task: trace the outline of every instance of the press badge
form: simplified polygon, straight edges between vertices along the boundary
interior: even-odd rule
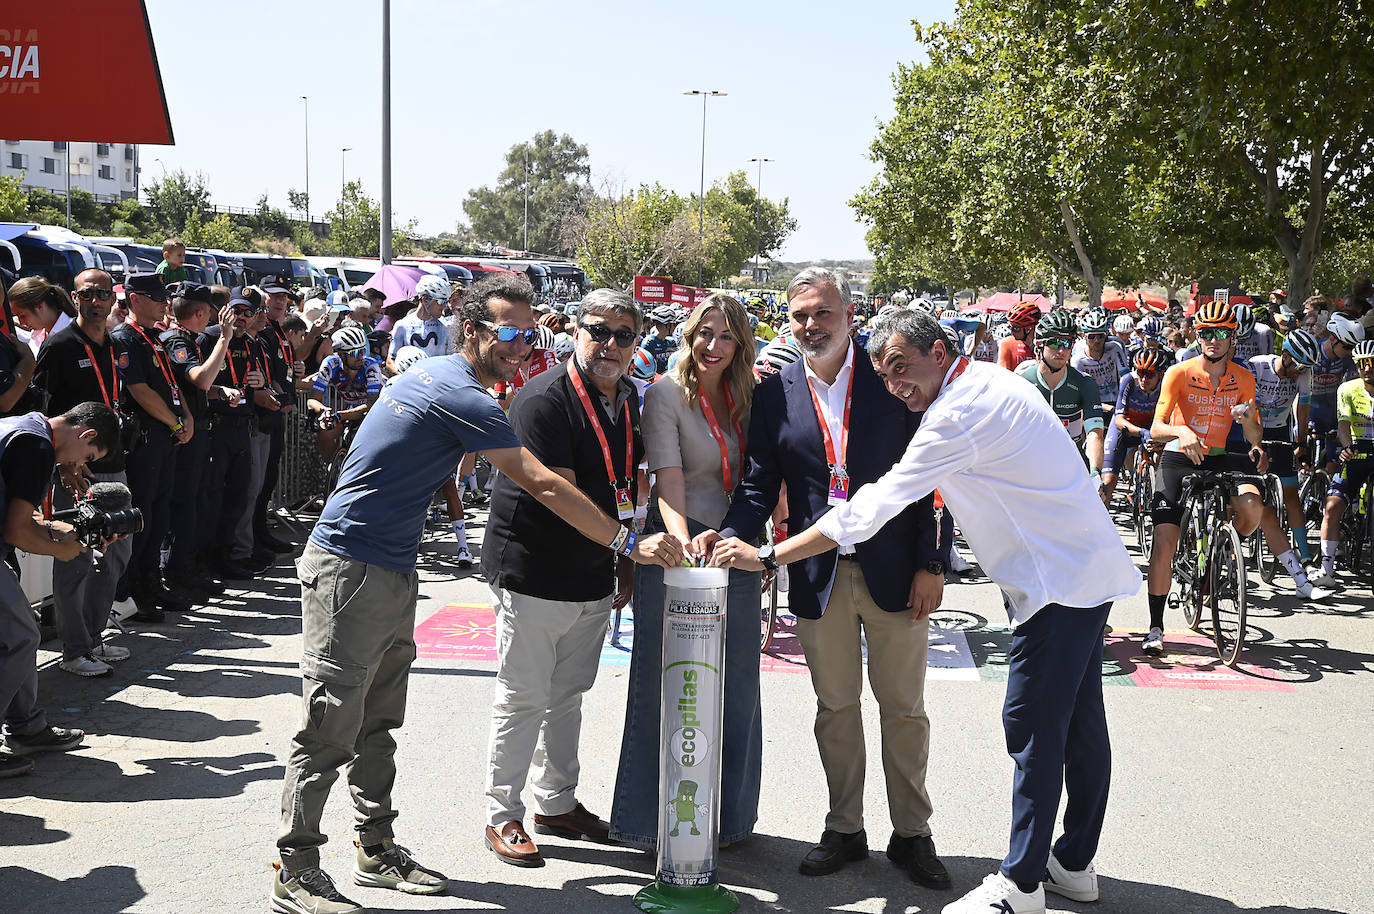
[[[848,500],[849,478],[842,467],[832,471],[830,476],[828,498],[827,503],[832,506],[844,505]]]
[[[616,487],[616,499],[618,519],[623,520],[628,520],[634,518],[634,504],[629,487]]]

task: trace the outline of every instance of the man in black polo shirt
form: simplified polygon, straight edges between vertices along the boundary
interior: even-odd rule
[[[210,594],[223,593],[223,586],[198,568],[199,529],[204,522],[197,509],[201,496],[202,480],[210,461],[210,436],[207,426],[208,394],[223,366],[230,339],[221,335],[215,344],[202,351],[197,338],[205,331],[215,310],[210,287],[184,282],[172,304],[172,324],[160,337],[179,387],[182,400],[195,425],[196,434],[176,452],[164,577],[168,585],[203,604]],[[227,306],[220,313],[221,324],[232,327],[237,319]]]
[[[272,535],[267,528],[267,511],[272,494],[277,484],[284,443],[286,415],[295,407],[295,353],[280,323],[285,319],[290,293],[286,283],[279,276],[264,276],[259,285],[264,294],[266,324],[256,338],[262,348],[269,377],[269,388],[282,404],[280,411],[259,412],[259,427],[269,438],[261,488],[257,496],[252,517],[255,548],[281,553],[293,552],[295,546]]]
[[[112,278],[104,270],[90,269],[75,276],[73,298],[78,312],[75,320],[46,339],[38,352],[33,384],[46,394],[45,413],[52,418],[83,402],[97,402],[118,410],[124,377],[118,365],[123,349],[106,334],[106,323],[114,303]],[[112,663],[128,658],[128,649],[101,642],[113,606],[117,585],[129,562],[132,544],[126,537],[107,546],[97,559],[96,553],[83,553],[68,561],[53,561],[54,616],[62,648],[61,670],[80,676],[110,675]],[[89,481],[127,483],[124,446],[115,446],[105,458],[88,464]],[[67,477],[52,491],[54,511],[73,507],[72,489],[85,483]],[[134,617],[137,621],[158,622],[164,617],[159,609],[141,610]]]
[[[162,581],[160,565],[161,545],[169,529],[172,486],[167,484],[174,476],[176,447],[189,441],[194,433],[194,421],[183,405],[170,360],[159,339],[161,332],[156,325],[166,314],[167,294],[160,277],[154,273],[129,274],[124,283],[129,302],[130,319],[110,334],[125,348],[120,367],[124,374],[124,412],[138,416],[140,427],[138,443],[129,456],[128,476],[134,504],[143,514],[144,529],[133,536],[133,550],[128,571],[129,594],[141,611],[158,608],[182,612],[192,605],[186,596],[167,589]]]
[[[493,594],[501,651],[491,730],[488,777],[486,845],[504,862],[529,866],[543,859],[523,827],[524,806],[521,797],[538,742],[543,760],[533,779],[533,792],[540,810],[535,816],[535,830],[607,841],[608,826],[576,800],[581,696],[593,685],[617,587],[616,557],[591,542],[503,475],[495,486],[481,563]],[[612,518],[632,519],[636,502],[635,475],[643,454],[636,388],[623,376],[637,346],[642,316],[628,294],[603,289],[590,292],[579,308],[574,358],[528,381],[511,410],[511,423],[521,441],[546,466],[570,481]],[[621,594],[629,594],[633,578],[621,577]]]
[[[261,303],[246,297],[241,289],[227,305],[235,319],[233,326],[219,325],[210,327],[197,339],[202,352],[213,350],[225,335],[229,337],[225,362],[212,384],[223,396],[210,399],[207,412],[210,433],[211,463],[204,475],[199,514],[203,518],[200,553],[210,559],[211,568],[220,578],[240,580],[252,579],[254,572],[248,565],[252,547],[235,541],[235,532],[252,506],[250,441],[256,422],[251,395],[266,383],[244,328],[261,313]]]
[[[281,424],[281,405],[273,385],[274,378],[267,354],[268,347],[264,338],[267,320],[265,295],[256,286],[244,289],[244,296],[258,304],[258,308],[245,325],[246,341],[257,368],[262,375],[262,385],[251,394],[256,420],[249,442],[251,474],[248,486],[249,508],[240,521],[234,536],[235,549],[248,551],[247,566],[258,573],[272,566],[278,553],[255,539],[253,514],[257,499],[263,488],[271,455],[272,430]]]

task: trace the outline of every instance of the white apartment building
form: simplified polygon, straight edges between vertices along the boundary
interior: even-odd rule
[[[100,203],[137,197],[139,192],[139,150],[136,144],[16,140],[2,140],[0,144],[0,177],[20,177],[24,188],[45,188],[65,195],[67,184],[66,169],[69,156],[71,187],[89,191]]]

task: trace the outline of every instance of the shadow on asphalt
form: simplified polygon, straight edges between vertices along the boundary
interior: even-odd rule
[[[180,756],[140,759],[130,762],[129,767],[139,773],[127,774],[118,763],[84,754],[78,750],[61,754],[48,754],[38,758],[35,772],[27,777],[12,780],[0,785],[0,798],[23,797],[87,803],[127,803],[150,800],[227,798],[241,794],[249,784],[266,780],[281,780],[285,770],[273,754],[258,752],[216,757]],[[30,843],[20,834],[15,836],[19,844]]]
[[[0,867],[0,886],[5,887],[5,895],[16,898],[42,899],[42,907],[30,909],[34,911],[69,912],[122,912],[142,899],[147,895],[138,881],[134,869],[126,866],[102,866],[91,870],[86,875],[65,880],[56,879],[18,867]]]
[[[70,832],[48,828],[42,818],[20,814],[0,812],[0,846],[10,846],[19,847],[55,843],[71,838]],[[0,879],[0,886],[6,884]]]

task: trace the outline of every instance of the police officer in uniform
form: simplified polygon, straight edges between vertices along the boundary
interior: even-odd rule
[[[210,286],[182,282],[172,305],[171,327],[160,335],[160,340],[169,357],[182,399],[195,425],[196,434],[176,452],[168,543],[164,568],[164,578],[168,585],[186,594],[198,603],[223,592],[225,586],[201,567],[199,533],[203,520],[198,511],[203,477],[210,463],[211,444],[207,421],[208,395],[224,365],[230,338],[221,335],[215,344],[202,352],[197,338],[205,331],[215,311]],[[232,309],[225,307],[220,314],[220,325],[232,327],[236,321]],[[216,396],[224,395],[222,390],[215,389]]]
[[[267,509],[277,484],[284,443],[286,417],[294,408],[295,401],[296,359],[295,352],[281,325],[286,316],[289,291],[285,282],[279,276],[269,275],[260,280],[259,287],[263,292],[266,324],[256,338],[262,349],[269,388],[278,400],[281,410],[259,411],[259,432],[269,436],[261,490],[256,499],[253,514],[253,537],[256,550],[269,550],[274,553],[282,554],[294,551],[294,545],[272,535],[267,528]]]
[[[249,580],[256,574],[249,566],[251,548],[235,542],[235,531],[252,507],[250,439],[257,424],[251,395],[266,382],[257,364],[255,349],[251,348],[244,328],[262,312],[261,304],[254,293],[236,289],[227,306],[235,321],[210,327],[197,339],[200,352],[211,352],[227,337],[225,364],[212,383],[222,396],[210,398],[206,414],[210,429],[210,462],[202,481],[200,553],[211,558],[210,567],[218,576],[227,580]]]
[[[167,589],[161,577],[161,546],[169,528],[172,487],[166,483],[174,474],[176,448],[190,441],[195,432],[194,421],[183,404],[170,359],[159,338],[161,333],[156,324],[165,317],[167,292],[157,273],[130,273],[124,283],[129,302],[130,319],[110,334],[126,350],[119,360],[125,383],[125,411],[138,417],[140,428],[137,446],[131,450],[127,473],[134,506],[142,510],[144,529],[133,536],[133,550],[128,570],[129,594],[141,611],[153,607],[174,611],[188,610],[192,602],[183,594]]]

